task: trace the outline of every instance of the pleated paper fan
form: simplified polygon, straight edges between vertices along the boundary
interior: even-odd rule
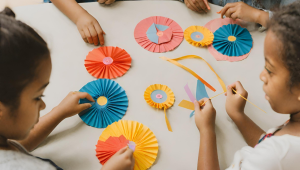
[[[162,109],[164,109],[166,123],[169,131],[172,131],[172,129],[167,117],[166,112],[167,109],[171,107],[174,103],[175,99],[174,93],[172,91],[168,86],[159,84],[155,84],[149,86],[144,93],[144,98],[147,103],[151,106],[155,108]]]
[[[103,165],[117,152],[121,149],[128,145],[129,144],[129,140],[128,140],[122,135],[118,137],[109,137],[106,141],[102,141],[98,140],[98,142],[96,146],[96,155],[102,165]]]
[[[86,99],[81,99],[79,103],[91,103],[92,107],[80,113],[79,112],[80,117],[87,125],[98,128],[104,128],[113,123],[121,119],[124,115],[127,110],[128,106],[128,99],[126,94],[123,88],[116,82],[112,80],[108,79],[98,79],[87,84],[78,91],[82,92],[86,92],[91,95],[96,102],[94,103]]]
[[[135,160],[134,170],[145,170],[151,167],[155,160],[157,156],[158,152],[158,145],[156,137],[150,129],[144,125],[140,123],[135,121],[125,120],[121,120],[119,121],[114,123],[108,126],[102,133],[99,139],[101,141],[105,141],[110,137],[118,137],[122,135],[128,140],[135,143],[135,150],[133,155]]]
[[[251,35],[247,29],[243,28],[238,25],[234,24],[229,24],[221,27],[213,33],[215,38],[214,37],[213,45],[216,50],[221,53],[228,56],[240,56],[249,53],[252,47],[252,43],[253,41]]]
[[[225,25],[232,24],[236,24],[241,26],[242,27],[241,21],[238,19],[234,20],[229,18],[220,19],[222,18],[218,18],[213,20],[212,20],[207,23],[204,27],[208,28],[210,31],[214,33],[216,30]],[[243,59],[247,58],[251,51],[248,53],[240,56],[236,56],[232,57],[232,56],[225,55],[219,52],[215,49],[213,45],[209,45],[208,47],[208,51],[213,55],[216,60],[221,61],[226,60],[231,62],[245,60]]]
[[[214,36],[212,32],[208,29],[204,27],[200,26],[195,26],[195,25],[187,28],[184,32],[184,37],[186,41],[190,44],[194,46],[207,46],[211,44],[212,44],[213,40],[214,40]]]
[[[88,72],[93,76],[97,78],[106,78],[110,79],[122,76],[123,75],[127,72],[131,65],[131,58],[129,54],[123,49],[116,47],[106,46],[108,47],[100,47],[90,51],[85,60],[85,66]]]
[[[173,50],[182,42],[183,38],[183,31],[181,27],[174,21],[172,19],[160,16],[153,16],[148,18],[147,18],[139,22],[135,28],[134,33],[135,40],[136,40],[138,44],[147,50],[151,52],[155,52],[160,53],[169,51]]]

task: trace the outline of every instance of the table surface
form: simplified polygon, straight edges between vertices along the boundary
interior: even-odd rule
[[[166,61],[162,61],[159,57],[163,56],[174,58],[192,54],[203,57],[215,70],[227,85],[240,80],[249,94],[248,99],[267,112],[263,112],[248,103],[245,110],[249,117],[265,130],[283,123],[288,117],[274,113],[265,99],[259,75],[264,68],[263,45],[265,34],[257,31],[251,32],[254,42],[254,46],[248,58],[238,62],[216,61],[206,48],[199,48],[188,44],[185,40],[173,51],[165,53],[152,53],[144,49],[137,44],[133,35],[136,24],[143,19],[152,16],[161,16],[168,17],[176,21],[184,30],[192,25],[205,25],[208,21],[220,17],[215,13],[222,8],[211,4],[211,11],[207,14],[198,14],[188,9],[183,3],[175,1],[142,1],[117,2],[110,6],[103,6],[96,3],[89,3],[81,4],[87,11],[97,19],[106,33],[105,40],[107,46],[117,46],[126,50],[132,56],[132,66],[125,75],[114,80],[124,88],[128,96],[129,106],[123,120],[134,120],[144,124],[152,130],[156,136],[159,146],[159,150],[157,158],[151,169],[156,170],[187,170],[196,169],[200,137],[198,130],[194,122],[194,117],[189,117],[191,111],[178,106],[182,99],[189,100],[183,86],[188,83],[195,95],[197,79],[184,70]],[[14,8],[17,18],[31,26],[47,41],[51,52],[53,67],[50,83],[45,92],[45,102],[47,106],[41,115],[48,113],[55,106],[71,91],[77,91],[87,83],[95,79],[86,70],[84,66],[84,60],[86,56],[95,46],[84,43],[75,25],[52,4],[41,4]],[[103,130],[88,126],[76,115],[61,122],[48,138],[32,153],[38,156],[52,159],[56,163],[64,169],[81,170],[89,170],[100,169],[101,165],[95,155],[95,145]],[[225,96],[221,95],[212,100],[217,112],[216,125],[218,152],[221,169],[225,169],[231,162],[236,151],[246,145],[240,133],[225,111]],[[173,132],[168,131],[165,122],[163,110],[154,110],[145,101],[142,94],[149,85],[157,83],[167,85],[173,90],[176,99],[172,108],[166,110]],[[193,70],[218,90],[214,92],[208,89],[208,96],[213,96],[223,91],[214,74],[203,61],[195,59],[188,59],[179,62]]]

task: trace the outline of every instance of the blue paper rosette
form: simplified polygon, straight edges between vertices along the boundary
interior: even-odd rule
[[[78,114],[80,117],[87,125],[98,128],[105,128],[114,122],[116,122],[122,118],[126,112],[128,107],[128,99],[124,89],[116,82],[112,80],[108,79],[97,79],[99,80],[92,81],[88,83],[78,91],[82,92],[86,92],[92,96],[95,101],[96,102],[92,102],[86,99],[81,99],[79,102],[80,104],[85,103],[91,103],[92,105],[90,108]]]
[[[246,54],[249,53],[253,45],[253,41],[251,35],[248,30],[236,24],[227,24],[229,25],[224,25],[215,31],[214,34],[213,46],[216,50],[224,55],[231,56],[241,56]]]

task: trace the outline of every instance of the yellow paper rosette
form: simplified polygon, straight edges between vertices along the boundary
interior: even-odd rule
[[[175,99],[174,93],[172,91],[168,86],[159,84],[153,84],[155,85],[150,85],[146,90],[144,94],[144,98],[147,103],[151,106],[155,108],[162,109],[164,109],[166,123],[169,131],[172,131],[172,129],[168,120],[166,113],[166,109],[170,108],[174,103]]]
[[[119,121],[114,123],[110,125],[104,130],[99,138],[99,140],[104,142],[105,141],[110,137],[120,137],[122,134],[126,139],[135,143],[135,149],[133,154],[135,161],[134,170],[145,170],[151,167],[154,162],[155,162],[158,152],[158,143],[156,138],[154,134],[149,128],[142,124],[136,121],[125,120],[121,120]]]
[[[184,37],[187,42],[194,46],[207,46],[211,44],[212,44],[214,38],[214,34],[208,29],[204,27],[200,26],[189,26],[184,32]]]

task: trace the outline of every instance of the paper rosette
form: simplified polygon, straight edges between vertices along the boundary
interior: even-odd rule
[[[98,142],[96,146],[96,155],[102,165],[103,165],[117,152],[121,149],[128,145],[129,141],[122,135],[118,137],[112,137],[112,136],[107,139],[108,140],[102,141],[98,140]]]
[[[212,32],[208,29],[204,27],[200,26],[189,26],[184,32],[184,37],[187,42],[192,45],[197,47],[201,45],[202,46],[207,46],[211,44],[212,44],[213,40],[214,40],[214,36]]]
[[[248,30],[239,26],[240,25],[233,24],[229,24],[221,27],[217,30],[214,33],[215,39],[214,37],[213,45],[216,50],[225,55],[230,56],[240,56],[249,53],[252,47],[252,43],[253,41],[251,36]]]
[[[182,42],[183,38],[183,31],[182,29],[176,22],[169,18],[158,16],[154,16],[147,18],[138,23],[136,27],[135,26],[134,35],[135,39],[140,46],[151,52],[155,52],[160,53],[169,51],[173,50]]]
[[[91,103],[92,105],[89,109],[82,111],[84,112],[79,113],[80,117],[87,125],[98,128],[104,128],[113,123],[121,119],[124,115],[127,110],[128,106],[128,99],[126,94],[123,88],[116,82],[112,80],[108,79],[99,79],[88,83],[78,91],[82,92],[86,92],[92,96],[95,101],[94,103],[86,99],[80,99],[80,103]]]
[[[204,27],[208,28],[210,31],[214,33],[215,31],[224,25],[232,24],[236,24],[242,26],[241,22],[239,19],[235,20],[233,20],[229,18],[225,18],[223,19],[220,18],[212,20],[206,24],[205,25]],[[209,45],[208,48],[209,52],[215,57],[215,59],[219,61],[226,60],[231,62],[243,60],[243,59],[247,58],[251,51],[248,53],[237,57],[233,57],[226,55],[223,54],[217,51],[213,46],[214,45]]]
[[[170,108],[174,103],[175,99],[174,93],[172,91],[168,86],[159,84],[155,84],[149,86],[144,93],[144,98],[147,103],[151,106],[155,108],[162,109],[164,109],[166,123],[169,131],[172,131],[172,129],[168,120],[166,113],[166,109]]]
[[[119,137],[122,135],[128,140],[134,142],[136,145],[135,150],[133,155],[135,160],[134,170],[145,170],[151,167],[155,160],[157,156],[158,152],[158,145],[157,140],[155,136],[151,130],[147,127],[140,123],[135,121],[125,120],[121,120],[119,121],[114,123],[108,126],[102,133],[99,139],[101,141],[105,141],[110,137]]]
[[[93,76],[97,78],[106,78],[110,79],[122,76],[123,75],[127,72],[131,65],[131,58],[130,56],[125,50],[118,47],[113,47],[110,46],[106,47],[100,47],[90,51],[86,57],[85,62],[85,66],[88,72]]]

